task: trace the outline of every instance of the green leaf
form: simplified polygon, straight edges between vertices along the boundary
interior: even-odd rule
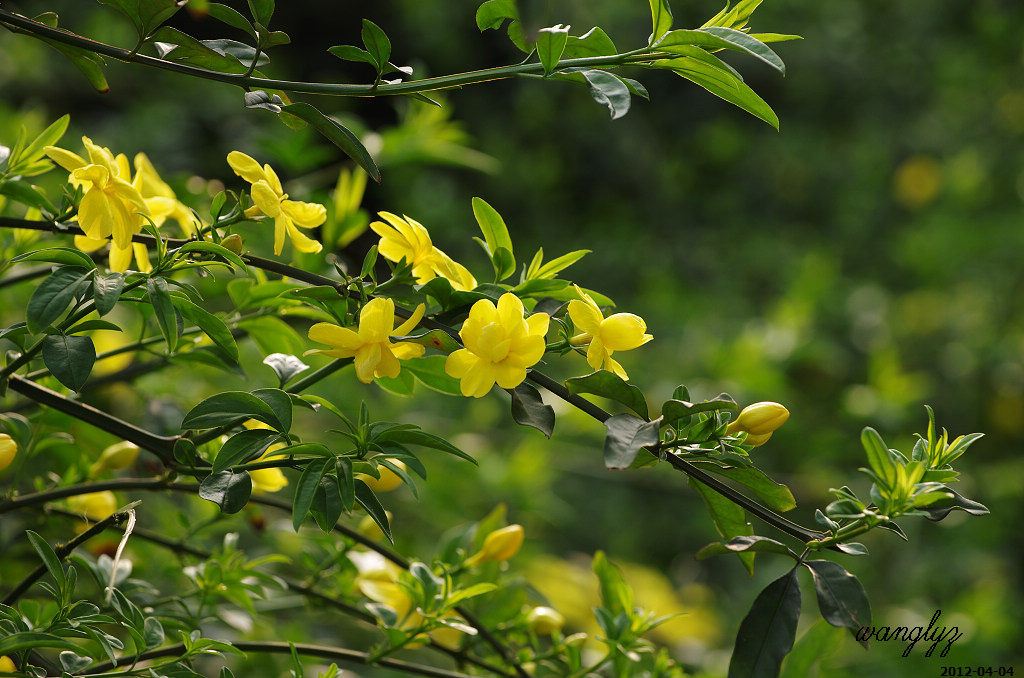
[[[309,369],[309,366],[304,363],[297,357],[293,355],[281,353],[271,353],[265,357],[262,362],[270,367],[278,377],[281,387],[293,378],[305,370]]]
[[[866,592],[858,579],[837,563],[824,560],[808,560],[803,563],[812,573],[819,609],[823,618],[830,624],[837,627],[845,627],[856,633],[860,628],[870,625],[871,619],[870,607]],[[867,647],[867,640],[862,643]]]
[[[113,310],[120,298],[124,283],[124,277],[122,273],[113,272],[106,275],[97,273],[93,279],[93,294],[96,311],[101,317]]]
[[[30,164],[42,159],[45,154],[45,147],[56,144],[64,134],[68,126],[70,118],[69,114],[65,114],[53,122],[28,145],[19,155],[19,165]],[[18,168],[10,168],[13,174],[23,174]]]
[[[64,334],[72,335],[84,332],[89,332],[97,330],[101,330],[122,331],[119,326],[111,322],[99,319],[90,319],[78,323],[68,329]]]
[[[223,445],[217,454],[213,464],[213,472],[218,473],[237,463],[243,463],[257,457],[273,443],[281,435],[276,431],[265,429],[252,429],[238,432],[230,437]]]
[[[38,285],[29,300],[27,307],[27,329],[34,334],[40,332],[48,327],[62,315],[74,297],[81,282],[91,275],[92,271],[75,266],[63,266],[58,268],[48,277]]]
[[[569,27],[558,24],[548,28],[542,28],[538,30],[536,40],[536,47],[540,61],[543,67],[545,75],[551,74],[561,58],[567,42]]]
[[[339,58],[347,61],[367,63],[376,67],[377,64],[373,56],[367,51],[353,45],[340,45],[329,47],[328,52]]]
[[[706,485],[690,477],[687,482],[702,498],[709,512],[716,530],[723,538],[733,541],[720,545],[722,550],[712,552],[708,552],[709,546],[701,550],[697,555],[698,559],[731,551],[736,552],[747,571],[752,575],[754,567],[754,553],[748,548],[730,548],[728,544],[732,544],[735,538],[753,535],[753,526],[747,521],[744,509],[716,492]]]
[[[613,120],[620,118],[627,113],[631,105],[631,101],[629,88],[622,79],[615,75],[606,71],[592,69],[578,71],[588,87],[592,98],[598,103],[607,107]]]
[[[546,437],[551,438],[555,421],[555,413],[552,407],[544,403],[538,390],[530,384],[525,381],[512,390],[511,412],[514,420],[519,424],[535,428],[543,433]]]
[[[656,68],[668,68],[680,76],[702,87],[711,93],[761,119],[773,126],[777,131],[779,128],[779,119],[769,105],[755,93],[732,72],[712,65],[701,59],[688,56],[655,62],[652,66]]]
[[[381,529],[389,541],[393,542],[393,538],[391,533],[388,519],[385,510],[372,490],[361,480],[356,478],[354,484],[355,501],[370,515],[373,520]]]
[[[154,314],[162,334],[167,344],[169,352],[173,352],[180,337],[177,320],[177,315],[169,293],[166,279],[157,277],[147,279],[146,285],[150,303],[154,310]]]
[[[164,643],[165,639],[165,633],[162,625],[158,619],[154,617],[146,617],[144,622],[143,637],[145,649],[148,650],[158,647]]]
[[[81,656],[72,651],[64,650],[59,655],[59,659],[64,670],[71,674],[77,674],[93,663],[93,659],[86,656]]]
[[[990,514],[988,508],[980,503],[965,497],[945,486],[944,491],[950,493],[950,497],[933,502],[923,509],[928,519],[934,522],[941,520],[954,510],[961,510],[973,515],[978,516]]]
[[[63,54],[68,60],[72,62],[86,78],[96,91],[103,93],[109,91],[109,86],[101,67],[106,64],[101,56],[85,49],[68,45],[46,38],[39,38]]]
[[[448,356],[440,355],[434,355],[403,361],[402,373],[407,371],[426,387],[438,392],[461,397],[460,381],[445,372],[445,364]]]
[[[712,400],[699,403],[693,403],[681,400],[671,399],[665,402],[662,407],[662,415],[665,421],[672,422],[703,412],[727,410],[735,412],[739,411],[738,405],[726,394],[722,394]]]
[[[283,428],[281,423],[270,406],[256,395],[239,391],[229,391],[214,395],[202,401],[186,414],[181,425],[182,430],[213,428],[235,423],[242,419],[253,418],[268,424],[280,430]]]
[[[587,254],[591,253],[591,250],[577,250],[556,258],[539,267],[533,275],[528,275],[528,279],[553,279],[557,273],[573,264]]]
[[[779,678],[814,678],[822,672],[814,668],[822,658],[834,652],[840,645],[844,635],[842,631],[822,621],[818,621],[810,627],[796,643],[792,651],[787,655]]]
[[[614,44],[604,30],[598,27],[594,27],[582,36],[569,36],[561,58],[566,59],[617,55],[617,50]]]
[[[201,329],[214,343],[237,363],[239,356],[237,344],[229,329],[223,321],[187,299],[175,296],[171,298],[173,306],[185,317]]]
[[[323,476],[314,496],[314,501],[310,511],[319,528],[325,533],[329,533],[337,523],[344,509],[339,487],[335,478],[328,476]]]
[[[379,441],[388,441],[406,445],[416,445],[444,451],[476,464],[476,460],[460,449],[442,438],[420,430],[400,429],[390,429],[375,437]]]
[[[645,447],[656,445],[659,441],[659,428],[660,418],[653,421],[648,422],[630,414],[619,414],[611,417],[604,422],[607,430],[604,446],[604,456],[606,467],[610,469],[625,469],[631,465],[639,452]]]
[[[652,16],[652,33],[649,40],[649,45],[653,45],[659,38],[671,29],[673,17],[670,5],[668,0],[650,0],[650,4]]]
[[[729,478],[749,488],[766,504],[772,509],[782,512],[788,511],[796,507],[796,502],[788,487],[773,480],[757,467],[722,467],[715,464],[701,464],[701,468]]]
[[[299,117],[337,146],[366,171],[369,176],[379,183],[381,179],[380,173],[372,157],[354,133],[333,119],[328,117],[309,104],[302,102],[298,102],[280,107],[286,112]]]
[[[35,185],[31,185],[24,181],[17,181],[7,180],[0,183],[0,195],[6,195],[21,203],[38,209],[44,213],[55,214],[58,210],[48,199],[44,191]],[[90,258],[89,266],[94,266]]]
[[[692,45],[714,49],[727,49],[751,55],[763,61],[785,75],[785,65],[779,56],[764,43],[743,32],[723,27],[710,27],[698,30],[675,30],[667,34],[655,47],[660,51],[688,53],[688,50],[676,50],[680,46]]]
[[[298,334],[287,322],[276,316],[260,316],[239,322],[238,327],[247,332],[263,353],[267,355],[277,354],[300,355],[308,346]]]
[[[378,72],[382,72],[387,64],[391,54],[391,44],[385,33],[381,28],[371,21],[364,18],[362,22],[361,37],[368,53],[370,54],[373,59]]]
[[[255,396],[264,401],[273,411],[276,423],[266,422],[277,428],[281,433],[286,433],[290,430],[292,422],[292,403],[291,396],[286,392],[280,389],[272,388],[256,389],[250,393]]]
[[[80,391],[88,379],[96,358],[95,346],[90,336],[68,336],[61,333],[45,337],[42,342],[41,356],[46,367],[61,384],[74,391]]]
[[[645,419],[649,418],[647,403],[641,390],[637,387],[621,379],[618,375],[606,370],[599,370],[588,375],[570,378],[565,381],[567,387],[570,393],[574,395],[586,393],[608,398],[624,405]]]
[[[226,261],[244,271],[247,270],[247,266],[239,256],[221,245],[215,243],[202,241],[190,241],[175,251],[184,253],[191,252],[200,252],[212,254]]]
[[[59,588],[64,588],[66,584],[67,578],[60,560],[53,549],[45,539],[38,534],[30,530],[25,531],[33,547],[42,560],[47,570],[57,583]]]
[[[862,432],[861,441],[867,455],[869,465],[883,490],[893,490],[897,478],[896,463],[891,456],[883,440],[876,430],[870,427],[865,427]]]
[[[602,606],[614,614],[624,613],[628,615],[633,613],[633,591],[625,581],[619,568],[607,560],[603,551],[598,550],[594,556],[592,566],[593,570],[598,578]]]
[[[0,656],[13,654],[25,650],[38,647],[72,650],[72,651],[81,650],[78,646],[55,635],[39,632],[26,631],[9,634],[0,639]]]
[[[275,9],[275,4],[274,0],[247,0],[250,11],[255,21],[267,27]]]
[[[743,553],[768,552],[786,555],[798,561],[800,556],[782,543],[766,537],[748,534],[733,537],[727,543],[713,543],[701,549],[696,556],[700,560],[714,556],[729,553]]]
[[[247,504],[252,491],[252,482],[248,471],[237,472],[226,470],[212,474],[202,481],[199,491],[199,496],[218,505],[224,514],[233,514],[238,512]]]
[[[729,667],[728,678],[777,678],[783,658],[793,647],[801,603],[797,566],[767,586],[759,595],[740,626]]]
[[[510,254],[514,253],[512,242],[506,225],[503,219],[497,211],[483,199],[478,197],[472,197],[472,204],[473,213],[485,239],[488,253],[492,256],[500,248],[505,248]]]
[[[75,267],[87,269],[93,269],[97,266],[88,255],[78,250],[64,247],[55,247],[34,251],[11,258],[12,263],[27,261],[45,261]]]
[[[254,40],[258,37],[255,29],[249,21],[240,13],[234,9],[223,4],[210,2],[207,7],[207,11],[209,15],[218,20],[233,27],[237,28],[249,34]]]
[[[313,503],[317,489],[330,461],[328,458],[315,459],[307,464],[302,473],[297,484],[293,498],[293,528],[297,531],[307,516]]]

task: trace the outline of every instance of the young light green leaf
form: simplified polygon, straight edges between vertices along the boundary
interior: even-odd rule
[[[773,126],[778,131],[779,121],[773,110],[730,69],[724,69],[714,66],[702,59],[687,56],[655,62],[652,67],[670,69],[678,75],[702,87],[711,93],[761,119]]]
[[[19,163],[30,164],[42,158],[44,154],[44,150],[46,146],[56,145],[65,132],[69,123],[70,118],[69,114],[65,114],[52,123],[29,144],[19,156]],[[12,168],[12,174],[20,174],[22,173]]]
[[[602,605],[614,614],[622,613],[631,614],[633,610],[633,592],[624,579],[620,570],[607,559],[603,551],[598,550],[594,555],[592,567],[598,578]]]
[[[543,66],[545,75],[551,74],[561,58],[567,42],[569,27],[558,24],[548,28],[543,28],[538,31],[536,41],[536,47],[540,61]]]
[[[576,250],[551,260],[547,263],[540,266],[532,276],[528,275],[528,279],[552,279],[560,272],[591,252],[591,250]]]
[[[786,574],[771,583],[760,593],[740,627],[728,671],[728,678],[777,678],[783,658],[793,648],[801,604],[797,566]]]
[[[363,18],[362,23],[361,36],[366,50],[372,57],[376,66],[378,73],[382,72],[387,64],[391,54],[391,43],[382,29],[370,20]]]
[[[870,427],[865,427],[862,432],[861,441],[867,455],[869,465],[884,490],[893,490],[897,478],[896,463],[892,458],[883,440],[876,430]]]
[[[650,4],[652,15],[652,33],[649,40],[649,45],[653,45],[660,37],[670,30],[673,22],[673,18],[671,8],[668,0],[650,0]]]
[[[763,61],[785,75],[785,65],[781,58],[770,48],[762,42],[746,33],[729,28],[721,27],[708,27],[701,30],[720,38],[729,46],[726,48],[747,53]]]
[[[492,256],[500,248],[506,248],[510,254],[514,252],[512,242],[506,224],[498,212],[482,198],[472,197],[472,209],[477,222],[484,236],[488,253]]]
[[[247,0],[251,14],[256,22],[260,23],[264,26],[268,26],[275,8],[275,0]]]
[[[224,260],[237,267],[243,271],[247,270],[246,264],[239,256],[227,248],[215,243],[203,241],[192,241],[187,243],[177,250],[179,252],[200,252],[212,254]]]
[[[814,668],[822,659],[835,651],[843,641],[843,631],[820,620],[809,628],[796,643],[792,651],[787,655],[779,678],[813,678],[823,674]]]
[[[598,27],[594,27],[582,36],[568,36],[562,58],[566,59],[613,55],[617,53],[616,47],[604,30]]]
[[[41,353],[45,366],[61,384],[74,391],[80,391],[88,379],[96,358],[95,346],[90,336],[69,336],[62,334],[47,335],[43,340]]]

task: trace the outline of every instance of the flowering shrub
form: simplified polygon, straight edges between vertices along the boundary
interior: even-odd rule
[[[888,448],[872,428],[862,433],[872,486],[869,502],[842,486],[811,529],[779,516],[796,504],[790,491],[767,476],[752,455],[790,415],[776,402],[743,408],[727,395],[695,403],[681,385],[655,411],[613,354],[639,349],[653,338],[643,318],[627,312],[608,313],[614,302],[561,276],[586,250],[570,252],[545,263],[541,251],[520,268],[505,219],[480,197],[471,204],[494,281],[484,282],[437,247],[422,223],[386,211],[366,227],[379,236],[357,271],[323,255],[355,237],[349,232],[321,243],[330,218],[355,213],[353,170],[381,179],[375,160],[355,133],[292,94],[310,91],[349,96],[412,95],[504,77],[521,76],[581,83],[616,119],[645,88],[611,71],[618,66],[668,69],[777,127],[773,111],[713,52],[733,49],[782,70],[781,60],[766,43],[793,37],[745,31],[754,2],[725,9],[698,30],[673,30],[668,3],[651,1],[652,32],[648,45],[620,54],[603,31],[574,36],[560,24],[526,36],[514,3],[486,1],[476,13],[481,31],[508,24],[509,38],[530,57],[517,66],[417,81],[392,81],[391,44],[381,27],[364,19],[361,46],[337,45],[330,54],[374,68],[372,85],[268,81],[259,70],[264,52],[289,40],[269,27],[275,2],[251,0],[249,18],[222,4],[201,2],[198,11],[248,35],[252,44],[197,40],[164,23],[180,8],[176,2],[109,3],[131,20],[140,40],[134,51],[103,45],[55,28],[56,15],[29,19],[0,8],[0,25],[57,45],[100,90],[107,86],[99,55],[245,86],[245,106],[270,111],[292,126],[307,125],[336,145],[355,164],[344,169],[332,209],[292,190],[270,166],[234,149],[227,164],[248,186],[231,186],[193,210],[181,203],[144,154],[136,155],[133,175],[127,159],[83,137],[87,158],[59,145],[70,119],[64,115],[35,138],[0,148],[0,193],[14,199],[0,218],[2,228],[52,232],[45,240],[24,244],[9,265],[44,262],[10,283],[35,282],[21,319],[0,334],[14,347],[0,373],[0,392],[123,440],[78,460],[47,455],[65,437],[44,415],[4,414],[0,439],[0,471],[6,475],[0,513],[18,516],[25,570],[0,607],[0,668],[23,674],[194,676],[210,669],[196,659],[229,653],[288,654],[294,675],[303,676],[303,657],[315,656],[423,675],[680,676],[683,669],[645,636],[665,621],[640,607],[621,573],[599,550],[591,561],[601,592],[593,618],[601,633],[562,635],[566,617],[537,598],[511,564],[530,536],[501,509],[447,536],[428,560],[408,559],[393,550],[392,518],[378,494],[427,479],[424,448],[476,463],[461,447],[415,424],[371,420],[368,405],[334,402],[310,391],[326,379],[345,379],[350,364],[359,383],[410,396],[419,383],[435,392],[473,399],[505,392],[514,421],[552,435],[555,397],[605,426],[604,466],[617,470],[663,463],[683,473],[705,503],[720,540],[700,550],[698,557],[735,553],[752,573],[755,551],[793,559],[793,568],[757,598],[739,631],[730,676],[774,676],[793,645],[800,608],[797,572],[811,571],[822,617],[833,626],[855,630],[871,621],[866,592],[842,566],[810,556],[826,549],[857,555],[864,548],[849,539],[908,515],[942,519],[954,508],[981,515],[986,508],[951,491],[954,461],[980,436],[940,437],[930,409],[928,431],[908,455]],[[157,352],[156,373],[173,363],[210,366],[252,385],[252,354],[272,370],[277,384],[241,390],[218,384],[206,397],[179,383],[184,414],[170,432],[156,423],[132,423],[79,397],[94,381],[95,364],[126,352]],[[374,639],[336,648],[245,636],[253,618],[295,602],[286,596],[304,596],[375,630]],[[282,553],[249,559],[234,529],[224,528],[217,551],[192,546],[191,536],[247,518],[256,535],[271,529],[256,508],[288,512],[302,543],[293,563]],[[150,530],[135,508],[152,495],[201,497],[208,515],[183,520],[176,538]],[[142,580],[124,550],[131,541],[197,560],[176,569],[185,592]],[[82,522],[71,539],[41,536],[27,517],[39,505]],[[579,350],[593,372],[557,381],[544,372],[547,364]],[[70,174],[56,193],[26,181],[54,168],[48,158]],[[428,647],[453,660],[458,672],[413,654],[415,662],[391,657],[395,653]],[[138,337],[116,350],[97,352],[99,332],[122,332]],[[755,534],[746,514],[756,515],[794,544]],[[108,530],[119,538],[85,557],[75,551]],[[260,229],[274,221],[272,252],[260,250]],[[98,591],[82,593],[78,572],[91,574]],[[186,238],[168,236],[165,220],[174,218]],[[125,367],[113,380],[133,384],[139,375]],[[108,246],[108,266],[90,254]],[[615,415],[583,396],[603,397]]]

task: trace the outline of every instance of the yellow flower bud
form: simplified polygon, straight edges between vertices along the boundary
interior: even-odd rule
[[[514,524],[491,532],[486,536],[481,550],[466,560],[466,566],[471,567],[487,562],[508,560],[518,552],[524,540],[524,531],[522,525]]]
[[[762,436],[770,434],[779,428],[789,417],[789,411],[779,403],[771,402],[760,402],[745,407],[740,413],[736,420],[730,423],[727,428],[727,433],[734,434],[740,432],[745,432],[752,436]]]
[[[391,491],[399,487],[403,483],[402,478],[388,467],[382,465],[378,466],[379,479],[367,474],[356,474],[356,477],[363,481],[370,489],[376,492],[384,492]],[[404,471],[407,467],[402,461],[392,458],[391,462]]]
[[[236,234],[230,234],[221,241],[221,245],[235,254],[238,255],[242,254],[243,241],[240,235]]]
[[[5,656],[0,656],[0,672],[9,673],[13,673],[17,671],[17,667],[14,663],[8,656],[4,655]]]
[[[552,635],[564,626],[565,620],[561,614],[552,608],[543,606],[539,606],[532,609],[527,616],[527,622],[534,633],[545,636]]]
[[[576,633],[565,638],[564,644],[569,647],[581,647],[588,639],[587,633]]]
[[[760,435],[748,434],[743,442],[743,444],[755,447],[763,445],[771,437],[772,433],[768,433]]]
[[[11,465],[18,450],[17,443],[7,434],[0,434],[0,472]]]
[[[108,490],[69,497],[67,501],[70,510],[92,521],[98,521],[106,518],[115,512],[118,507],[117,500],[113,492]]]
[[[123,441],[105,448],[100,456],[90,467],[89,476],[93,477],[107,470],[119,470],[132,466],[139,455],[139,447],[134,443],[127,441]]]

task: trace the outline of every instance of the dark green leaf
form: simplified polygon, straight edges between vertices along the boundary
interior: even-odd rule
[[[629,89],[622,79],[606,71],[596,70],[585,70],[580,72],[589,88],[592,98],[598,103],[608,107],[612,120],[620,118],[628,112],[631,102]]]
[[[618,375],[606,370],[599,370],[588,375],[567,379],[565,383],[570,393],[576,395],[583,393],[587,393],[611,399],[624,405],[645,419],[649,418],[647,403],[641,390],[637,387],[622,380]]]
[[[25,531],[33,547],[42,560],[47,570],[57,583],[59,588],[63,588],[67,580],[62,564],[55,552],[46,540],[38,534],[30,530]]]
[[[392,429],[378,435],[376,440],[394,442],[405,445],[417,445],[447,452],[476,464],[477,462],[469,455],[442,438],[420,430]]]
[[[237,363],[239,355],[237,346],[234,338],[224,322],[220,319],[188,300],[176,296],[171,298],[173,306],[185,317],[201,329],[214,343]]]
[[[27,261],[45,261],[79,268],[90,269],[95,268],[95,264],[87,254],[78,250],[62,247],[55,247],[34,251],[11,258],[12,263]]]
[[[244,31],[249,34],[252,38],[256,39],[257,35],[255,29],[249,21],[240,13],[228,6],[218,3],[210,3],[207,6],[208,15],[226,24]]]
[[[323,531],[329,533],[337,523],[343,510],[343,504],[336,478],[325,476],[321,479],[314,497],[314,501],[310,511],[319,528]]]
[[[367,51],[352,45],[340,45],[329,47],[328,52],[339,58],[347,61],[368,63],[376,67],[377,65],[373,56]]]
[[[324,475],[330,460],[324,457],[323,459],[315,459],[307,464],[299,478],[293,498],[293,528],[297,531],[308,515],[321,480]]]
[[[947,487],[943,489],[953,496],[933,502],[923,509],[928,519],[932,521],[938,521],[944,519],[952,510],[961,510],[975,516],[986,515],[990,512],[985,505],[970,499],[968,499]]]
[[[193,241],[187,243],[180,248],[177,252],[200,252],[212,254],[226,261],[244,271],[247,270],[246,264],[239,256],[227,248],[215,243],[202,241]]]
[[[275,9],[275,4],[274,0],[247,0],[252,15],[255,21],[267,27]]]
[[[555,414],[552,407],[544,403],[538,390],[530,384],[525,381],[511,391],[512,398],[511,407],[512,417],[518,424],[534,427],[550,439],[555,422]]]
[[[365,170],[378,184],[381,178],[379,170],[370,154],[357,137],[348,129],[333,119],[328,117],[309,104],[302,102],[282,106],[283,110],[302,119],[337,146]]]
[[[727,410],[735,412],[739,410],[738,405],[730,398],[723,394],[712,400],[695,403],[674,399],[670,399],[663,404],[662,415],[666,422],[672,422],[702,412]]]
[[[272,353],[263,359],[263,363],[269,366],[275,373],[278,376],[281,387],[297,375],[309,368],[309,366],[305,364],[296,356],[282,353]]]
[[[282,113],[283,100],[277,95],[271,95],[266,92],[261,90],[244,93],[243,98],[245,107],[250,108],[259,108],[277,114]]]
[[[42,40],[60,52],[79,69],[96,91],[101,92],[109,92],[109,86],[101,67],[106,64],[102,57],[95,53],[82,48],[64,44],[50,39],[42,38]]]
[[[810,560],[803,563],[812,573],[820,612],[825,621],[834,626],[848,628],[855,632],[861,628],[870,625],[871,619],[870,607],[866,592],[858,580],[837,563],[824,560]],[[862,642],[867,646],[867,640]]]
[[[60,652],[59,659],[65,671],[71,674],[77,674],[93,663],[92,657],[82,656],[68,650]]]
[[[167,281],[163,278],[149,278],[146,285],[149,299],[162,334],[171,353],[175,350],[180,335],[177,322],[177,315],[169,293]]]
[[[29,332],[35,334],[47,328],[62,315],[74,297],[81,282],[91,275],[92,271],[75,266],[64,266],[58,268],[47,278],[38,285],[29,300],[27,307],[27,325]]]
[[[246,418],[253,418],[273,426],[281,426],[274,412],[268,404],[258,397],[249,393],[237,391],[228,391],[211,396],[197,405],[185,415],[181,430],[213,428],[234,423]]]
[[[607,430],[604,446],[604,456],[606,467],[610,469],[624,469],[630,467],[637,455],[644,447],[657,445],[659,438],[659,428],[660,418],[651,422],[647,422],[631,414],[619,414],[611,417],[604,422]]]
[[[89,332],[97,330],[122,331],[119,326],[111,322],[95,318],[77,323],[71,327],[65,333],[69,335],[78,334],[84,332]]]
[[[385,510],[372,490],[361,480],[357,478],[354,481],[354,489],[355,501],[370,515],[373,520],[381,529],[389,541],[393,542],[388,519]]]
[[[292,405],[291,396],[286,392],[280,389],[270,388],[253,390],[251,394],[261,399],[270,407],[274,414],[277,422],[271,424],[281,432],[286,433],[290,430],[292,422]]]
[[[218,505],[223,513],[228,514],[237,513],[247,504],[252,491],[252,482],[248,471],[237,472],[227,470],[212,474],[202,481],[199,491],[199,496]]]
[[[90,336],[71,336],[56,334],[43,338],[41,354],[46,367],[61,384],[74,391],[80,391],[85,384],[90,374],[96,358],[95,347]]]
[[[95,307],[98,314],[102,316],[110,312],[119,300],[124,283],[124,274],[113,272],[107,275],[95,274],[93,281],[93,292]]]
[[[831,626],[823,621],[818,621],[810,627],[796,643],[793,649],[787,656],[779,678],[810,678],[817,675],[822,675],[821,670],[815,671],[814,667],[822,659],[836,650],[844,639],[842,630]]]
[[[138,0],[139,14],[141,21],[142,29],[139,36],[143,38],[182,8],[183,4],[176,0]]]
[[[507,19],[518,20],[519,16],[514,0],[487,0],[478,7],[476,14],[476,22],[480,32],[490,29],[498,29]]]
[[[723,467],[710,464],[706,465],[702,464],[702,468],[731,479],[749,488],[765,503],[774,510],[783,512],[788,511],[796,507],[796,502],[788,487],[773,480],[756,467]]]
[[[801,605],[801,600],[796,566],[789,572],[770,584],[759,594],[750,611],[741,624],[736,641],[728,672],[728,678],[777,678],[783,658],[792,649]]]
[[[702,559],[731,552],[739,553],[768,552],[787,555],[795,560],[799,560],[799,555],[782,543],[766,537],[748,534],[733,537],[727,543],[713,543],[703,548],[698,554],[697,558]]]
[[[218,452],[213,464],[213,472],[218,473],[235,464],[246,462],[257,457],[279,437],[279,432],[266,429],[252,429],[242,431],[233,435],[226,441]]]
[[[701,559],[721,553],[735,552],[749,573],[753,574],[755,555],[747,548],[732,548],[728,547],[736,540],[753,534],[753,526],[748,522],[743,508],[716,492],[706,485],[690,477],[688,484],[700,494],[709,512],[716,530],[724,538],[731,541],[726,544],[713,544],[697,553],[697,558]],[[709,550],[716,546],[720,546],[721,550]]]
[[[374,60],[378,72],[382,72],[390,57],[391,53],[391,43],[382,29],[374,23],[364,18],[362,22],[361,36],[367,51]]]

